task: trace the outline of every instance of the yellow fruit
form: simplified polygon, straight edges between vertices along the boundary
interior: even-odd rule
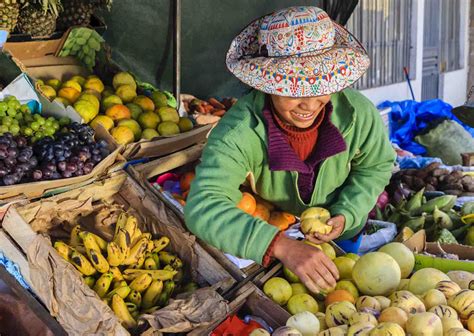
[[[283,272],[286,279],[291,283],[297,283],[301,282],[299,278],[298,278],[296,274],[295,274],[285,266],[283,268]]]
[[[405,333],[403,329],[398,324],[390,322],[383,322],[379,324],[373,329],[372,329],[369,335],[372,336],[388,336],[386,335],[395,336],[405,336]]]
[[[159,137],[159,133],[154,129],[151,129],[147,128],[149,129],[144,129],[141,136],[142,139],[150,140],[156,137]]]
[[[133,119],[138,121],[138,119],[141,113],[143,113],[143,112],[142,108],[138,105],[134,103],[129,103],[125,105],[130,109],[132,118]]]
[[[84,89],[91,89],[96,91],[100,93],[104,90],[104,85],[102,81],[99,78],[93,77],[92,78],[88,78],[84,84]]]
[[[120,86],[125,85],[129,85],[133,87],[135,91],[137,86],[134,78],[130,73],[126,72],[118,72],[113,78],[113,85],[114,89],[116,89]]]
[[[352,279],[352,271],[354,266],[356,262],[353,260],[349,258],[345,257],[338,257],[333,260],[333,261],[337,268],[339,272],[339,278],[341,279],[345,279],[349,280]]]
[[[62,84],[62,88],[72,88],[79,92],[82,92],[82,88],[80,84],[75,81],[68,80],[70,81],[67,81]]]
[[[100,107],[100,102],[98,98],[94,95],[87,93],[82,93],[79,98],[78,101],[84,100],[90,102],[98,111]]]
[[[441,320],[443,328],[443,334],[446,335],[449,330],[455,328],[463,328],[463,326],[461,322],[457,319],[453,318],[442,317]]]
[[[167,99],[166,95],[162,92],[158,91],[154,91],[153,93],[152,91],[151,97],[155,105],[155,108],[158,109],[162,107],[166,107],[167,105]]]
[[[448,304],[458,312],[461,319],[466,319],[470,317],[474,312],[474,290],[465,289],[452,296],[448,301]]]
[[[37,85],[40,86],[45,85],[45,84],[44,80],[40,79],[37,79],[36,82]]]
[[[300,217],[301,223],[301,231],[305,234],[318,233],[323,234],[327,234],[332,231],[332,227],[326,224],[329,219],[330,219],[330,215],[329,211],[323,208],[317,207],[311,207],[303,212]]]
[[[468,330],[474,333],[474,314],[470,316],[467,322],[467,326]]]
[[[407,247],[403,243],[393,242],[383,246],[379,249],[379,253],[380,252],[386,253],[393,257],[400,267],[401,273],[401,278],[408,278],[413,270],[415,264],[415,260],[413,252]]]
[[[314,247],[317,248],[322,251],[323,250],[321,246],[322,245],[319,245],[308,240],[304,240],[302,241],[306,244]]]
[[[66,99],[73,104],[74,103],[76,102],[80,95],[80,92],[73,88],[67,87],[63,87],[65,88],[61,88],[58,92],[58,96]]]
[[[145,96],[141,95],[140,95],[136,97],[135,97],[133,101],[134,104],[136,104],[141,107],[142,110],[146,112],[151,111],[152,113],[155,109],[155,106],[153,100]]]
[[[360,296],[357,300],[355,305],[358,311],[361,312],[368,311],[373,312],[377,312],[377,313],[381,311],[381,307],[379,301],[373,297],[367,296]]]
[[[450,280],[448,276],[444,273],[436,269],[432,268],[423,268],[414,273],[410,279],[408,286],[408,290],[412,293],[422,295],[430,289],[435,288],[436,284],[443,280]]]
[[[40,89],[44,96],[45,96],[50,100],[54,100],[52,99],[56,98],[56,92],[54,88],[48,85],[42,85],[41,84]]]
[[[292,294],[293,296],[299,294],[309,294],[309,292],[307,288],[301,283],[293,283],[291,284],[292,290]]]
[[[176,124],[178,124],[180,119],[177,110],[174,109],[170,107],[161,107],[156,111],[158,114],[162,122],[163,121],[170,121]]]
[[[304,336],[310,336],[317,335],[320,329],[320,324],[318,318],[311,312],[306,311],[295,315],[289,318],[286,322],[286,326],[291,327],[296,329]]]
[[[410,280],[408,279],[401,279],[400,282],[399,286],[397,288],[398,291],[405,290],[409,289],[408,288],[408,285]]]
[[[360,256],[354,253],[348,253],[343,256],[351,259],[353,260],[356,261],[360,258]]]
[[[61,81],[58,79],[48,79],[45,84],[52,87],[55,91],[59,90],[61,86]]]
[[[442,292],[438,290],[434,289],[430,289],[425,293],[423,297],[423,301],[427,310],[428,310],[433,307],[439,305],[446,305],[447,303],[446,298]]]
[[[62,104],[66,107],[72,104],[65,98],[61,97],[57,97],[53,100],[56,101]]]
[[[123,104],[122,99],[116,95],[114,94],[113,94],[103,98],[101,104],[102,111],[105,111],[110,107],[114,105],[121,104]]]
[[[98,115],[91,121],[90,126],[94,129],[96,129],[97,125],[102,125],[106,130],[110,131],[114,126],[114,122],[110,117],[103,115]]]
[[[424,335],[443,336],[443,328],[441,320],[438,316],[434,314],[429,312],[419,313],[411,316],[408,320],[406,324],[406,330],[408,334],[413,335]]]
[[[334,260],[336,257],[336,253],[334,249],[331,245],[332,244],[326,243],[324,243],[320,245],[322,249],[322,250],[326,256],[327,256],[332,260]],[[347,257],[347,255],[344,255],[344,257]]]
[[[90,89],[86,89],[82,91],[82,94],[86,94],[86,93],[94,96],[100,101],[102,97],[100,93],[94,90]]]
[[[294,295],[288,300],[287,307],[289,312],[293,315],[306,311],[308,311],[314,314],[314,313],[318,312],[318,305],[315,299],[309,294],[304,293],[302,294],[298,294]]]
[[[384,309],[389,307],[391,303],[391,300],[389,298],[382,296],[377,296],[373,297],[380,303],[381,310],[385,310]]]
[[[346,336],[348,333],[348,326],[346,325],[341,325],[337,327],[332,327],[325,330],[319,333],[318,336]],[[289,335],[287,334],[283,334],[284,336]]]
[[[264,285],[263,290],[266,295],[276,303],[280,305],[285,305],[288,301],[292,295],[292,289],[290,284],[284,279],[280,277],[273,277],[267,281]]]
[[[163,136],[168,136],[175,135],[180,133],[179,128],[176,124],[170,121],[164,121],[159,124],[157,128],[158,132]]]
[[[404,290],[405,291],[398,291],[394,293],[390,296],[391,302],[391,307],[397,307],[403,310],[408,314],[412,314],[424,312],[426,311],[424,304],[419,298],[412,293]]]
[[[326,323],[329,328],[334,327],[342,325],[347,325],[352,314],[356,313],[356,308],[352,303],[345,301],[337,302],[329,305],[326,310]]]
[[[98,112],[94,105],[87,101],[79,101],[74,104],[74,108],[84,121],[85,123],[89,123],[91,121],[97,116]]]
[[[133,142],[134,140],[134,136],[133,132],[130,128],[123,126],[120,126],[113,128],[110,133],[115,140],[119,145],[125,145]]]
[[[436,289],[443,293],[446,298],[447,299],[461,291],[461,287],[458,284],[451,280],[444,280],[436,284],[435,289]]]
[[[108,86],[105,86],[104,89],[101,94],[103,98],[107,97],[111,95],[115,95],[115,93],[114,89]]]
[[[160,117],[156,113],[152,112],[144,112],[139,116],[138,121],[141,127],[145,129],[147,128],[156,129],[160,121]]]
[[[117,104],[110,107],[106,110],[105,114],[111,118],[115,121],[118,121],[122,119],[129,119],[131,118],[131,114],[129,109],[124,105],[118,104]]]
[[[386,296],[396,290],[400,282],[401,276],[400,268],[396,261],[389,255],[381,252],[370,252],[370,253],[363,255],[355,264],[352,271],[352,277],[361,293],[369,295],[379,295]]]
[[[348,291],[350,293],[351,293],[355,300],[357,300],[359,296],[359,293],[357,288],[354,284],[354,283],[348,280],[340,280],[342,281],[338,281],[336,285],[336,290],[341,289]]]
[[[400,325],[404,330],[408,319],[408,315],[403,309],[396,307],[389,307],[385,309],[381,312],[381,313],[378,320],[380,323],[385,322],[391,322]]]
[[[181,117],[179,120],[178,126],[180,130],[181,133],[186,132],[191,130],[194,126],[192,122],[189,118],[185,117]]]
[[[140,139],[142,131],[140,126],[137,121],[136,121],[132,119],[123,119],[119,121],[117,125],[119,126],[123,126],[127,127],[132,130],[133,134],[134,132],[134,137],[135,141],[138,141]]]
[[[135,88],[129,85],[120,85],[116,90],[116,95],[119,96],[124,103],[129,103],[133,101],[137,95]]]
[[[437,305],[439,306],[430,307],[429,312],[433,313],[439,317],[442,318],[450,318],[459,319],[458,314],[455,309],[450,307],[446,305]]]
[[[77,82],[80,86],[84,86],[84,85],[86,81],[86,80],[83,76],[77,75],[74,76],[70,78],[72,79],[69,80]]]
[[[371,330],[374,329],[374,325],[370,323],[364,322],[360,322],[358,323],[352,324],[349,328],[347,332],[347,336],[366,336],[370,335]]]
[[[368,323],[374,326],[378,324],[377,320],[374,315],[364,312],[355,312],[357,313],[353,313],[349,319],[349,325],[352,325],[358,323]]]

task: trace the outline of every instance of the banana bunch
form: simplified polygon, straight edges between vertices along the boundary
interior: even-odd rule
[[[60,57],[74,56],[83,62],[90,71],[94,68],[96,61],[96,54],[101,48],[101,44],[106,41],[94,30],[84,27],[79,27],[71,30],[71,31],[59,54]]]
[[[119,215],[115,228],[115,232],[112,241],[108,242],[93,233],[84,230],[78,225],[72,229],[68,243],[61,241],[56,241],[53,246],[61,256],[75,266],[78,271],[82,273],[85,283],[96,292],[99,297],[110,306],[126,328],[132,328],[136,326],[136,319],[140,314],[153,312],[161,307],[166,306],[177,285],[181,283],[183,276],[183,262],[177,255],[163,250],[168,246],[170,239],[165,236],[158,239],[153,239],[151,234],[139,230],[137,218],[123,212]],[[189,283],[182,286],[184,291],[197,289],[194,283]]]

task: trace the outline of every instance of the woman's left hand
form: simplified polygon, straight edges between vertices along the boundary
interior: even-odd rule
[[[341,235],[344,230],[345,224],[345,217],[342,215],[336,215],[330,219],[327,223],[328,225],[332,226],[331,232],[325,235],[323,234],[315,233],[306,235],[305,238],[313,243],[320,244],[331,241],[337,239]]]

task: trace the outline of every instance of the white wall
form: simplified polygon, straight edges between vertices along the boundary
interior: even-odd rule
[[[467,83],[468,71],[469,37],[468,39],[469,19],[469,0],[462,0],[461,5],[461,28],[462,38],[465,42],[461,51],[464,52],[464,58],[463,69],[443,74],[444,83],[443,88],[440,93],[442,99],[454,106],[462,104],[465,100]],[[415,30],[416,44],[414,52],[414,56],[416,61],[416,72],[415,77],[411,82],[416,101],[421,100],[422,69],[423,65],[423,36],[424,14],[424,3],[431,0],[415,0],[415,7],[413,13],[416,17],[415,22]],[[386,100],[397,101],[412,99],[410,91],[406,81],[401,83],[364,90],[360,91],[365,95],[376,105]]]

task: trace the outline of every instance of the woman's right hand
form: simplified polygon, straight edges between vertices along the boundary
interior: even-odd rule
[[[296,274],[305,286],[313,293],[318,293],[322,290],[328,290],[334,287],[339,276],[338,270],[333,262],[320,250],[314,247],[299,241],[283,236],[276,241],[274,248],[273,255],[278,259],[289,269]]]

